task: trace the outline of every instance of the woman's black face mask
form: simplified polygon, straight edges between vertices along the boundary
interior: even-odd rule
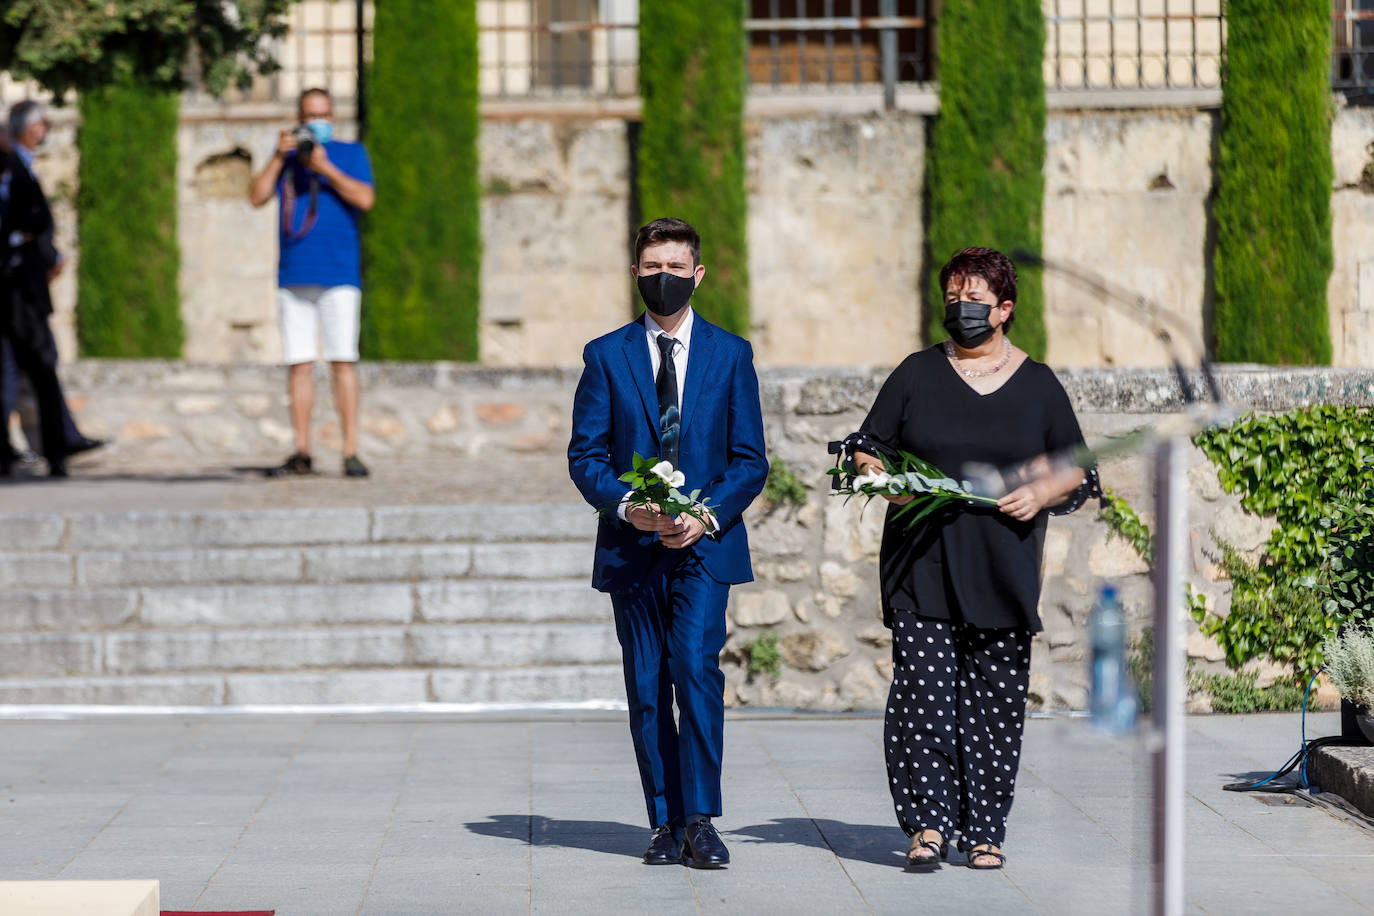
[[[943,326],[957,345],[966,348],[971,348],[979,346],[991,337],[995,330],[988,319],[992,308],[989,304],[970,301],[959,301],[946,304]]]

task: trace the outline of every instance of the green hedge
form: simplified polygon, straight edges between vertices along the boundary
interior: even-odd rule
[[[362,349],[368,358],[478,360],[481,254],[477,24],[475,0],[434,3],[424,0],[388,0],[377,5],[374,28],[374,61],[369,71],[365,143],[372,158],[377,192],[376,206],[364,219],[364,296]]]
[[[1330,88],[1331,10],[1328,0],[1230,0],[1227,6],[1228,27],[1214,213],[1217,240],[1214,257],[1216,355],[1219,360],[1279,364],[1327,364],[1332,359],[1326,293],[1332,262],[1330,201],[1333,177],[1330,141],[1333,104]]]
[[[954,252],[968,246],[988,246],[1009,254],[1017,248],[1041,250],[1046,107],[1043,68],[1045,18],[1039,0],[947,0],[939,26],[940,111],[931,128],[927,173],[928,215],[927,238],[927,331],[931,340],[943,340],[943,291],[939,289],[938,271]],[[1046,346],[1041,271],[1018,267],[1019,281],[1015,324],[1010,332],[1015,342],[1035,358],[1043,360]]]
[[[644,220],[674,215],[693,224],[702,235],[702,261],[709,271],[692,304],[706,318],[739,335],[750,331],[743,114],[746,78],[745,61],[744,4],[737,0],[655,0],[640,5],[639,72],[643,117],[637,157],[639,197]]]
[[[85,92],[80,100],[78,228],[81,250],[78,269],[77,336],[83,356],[179,358],[184,337],[178,289],[180,253],[177,237],[177,137],[179,97],[173,92],[126,87],[114,87]]]

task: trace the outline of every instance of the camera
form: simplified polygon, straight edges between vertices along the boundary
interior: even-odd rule
[[[315,137],[310,128],[304,125],[299,125],[292,130],[292,135],[297,143],[297,152],[298,160],[304,163],[309,160],[316,142]]]

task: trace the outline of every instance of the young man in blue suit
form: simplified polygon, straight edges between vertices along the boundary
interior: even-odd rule
[[[681,220],[664,217],[638,230],[632,274],[648,310],[631,324],[586,345],[584,370],[575,395],[569,462],[571,478],[591,506],[606,510],[599,525],[592,585],[611,596],[624,665],[632,737],[653,833],[644,862],[719,869],[729,862],[729,853],[709,819],[721,814],[720,776],[723,744],[724,682],[718,659],[726,638],[726,608],[730,585],[753,579],[743,512],[761,491],[768,472],[758,385],[749,343],[694,314],[689,300],[704,276],[698,232]],[[687,515],[671,517],[640,507],[625,510],[626,487],[617,478],[632,468],[634,454],[667,460],[685,475],[684,493],[700,488],[711,514],[709,525]]]

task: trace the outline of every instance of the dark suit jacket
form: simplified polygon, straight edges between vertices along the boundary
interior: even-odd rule
[[[694,316],[683,395],[679,466],[686,479],[683,493],[700,488],[719,524],[720,532],[693,545],[707,573],[718,582],[733,584],[752,580],[748,541],[741,514],[762,490],[768,471],[758,385],[749,342],[705,321],[699,314]],[[634,453],[647,457],[660,455],[658,404],[645,329],[642,318],[589,343],[584,350],[585,367],[575,395],[571,441],[568,450],[570,476],[586,500],[595,508],[606,509],[599,524],[592,585],[603,592],[624,592],[641,581],[655,563],[657,535],[640,531],[619,519],[614,510],[628,489],[617,477],[631,469]]]
[[[9,278],[20,301],[36,315],[46,318],[52,311],[48,276],[51,269],[58,263],[59,255],[53,243],[54,222],[47,199],[39,183],[15,152],[4,152],[0,173],[8,171],[10,175],[9,199],[0,226],[0,250],[6,252],[3,259],[7,262],[10,251],[8,244],[12,233],[18,232],[30,238],[17,248],[20,262]]]

